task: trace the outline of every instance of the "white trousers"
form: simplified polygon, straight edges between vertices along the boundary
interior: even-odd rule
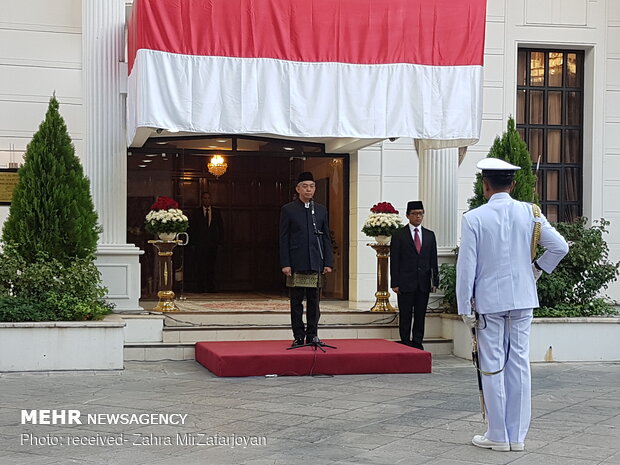
[[[531,379],[529,357],[529,337],[533,313],[532,309],[522,309],[497,313],[480,315],[478,334],[480,368],[484,371],[491,372],[498,371],[505,365],[503,372],[493,375],[481,375],[488,422],[487,439],[500,442],[524,442],[529,428],[531,417]]]

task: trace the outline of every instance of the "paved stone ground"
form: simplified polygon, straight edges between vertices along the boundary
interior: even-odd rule
[[[448,356],[435,357],[433,375],[362,375],[330,377],[217,378],[193,361],[129,362],[123,372],[93,372],[0,374],[0,465],[74,464],[144,464],[165,465],[244,464],[250,465],[397,464],[464,465],[468,464],[569,465],[620,464],[620,363],[583,363],[537,364],[533,365],[533,421],[524,452],[496,453],[469,445],[472,435],[484,432],[479,411],[475,373],[469,362]],[[162,413],[187,415],[183,425],[87,424],[87,414],[141,414]],[[21,409],[80,409],[83,424],[63,425],[21,424]],[[69,445],[67,441],[121,441],[120,445]],[[182,445],[176,438],[191,438],[206,445]],[[231,437],[240,444],[214,446],[215,441],[231,441]],[[267,441],[262,445],[241,445],[243,441]],[[141,441],[172,443],[133,445]],[[49,446],[46,441],[63,443]]]

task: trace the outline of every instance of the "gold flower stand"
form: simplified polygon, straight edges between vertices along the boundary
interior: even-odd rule
[[[175,294],[172,289],[173,277],[173,270],[172,263],[173,249],[179,244],[184,242],[180,240],[159,240],[151,240],[147,241],[157,249],[159,260],[160,271],[159,276],[159,291],[158,293],[159,301],[154,310],[161,312],[170,312],[179,311],[175,304],[174,300]]]
[[[377,261],[377,292],[375,293],[376,301],[370,311],[379,312],[394,312],[398,310],[390,304],[389,300],[390,296],[388,283],[389,279],[389,274],[388,261],[390,253],[390,245],[385,243],[373,243],[367,244],[376,251]]]

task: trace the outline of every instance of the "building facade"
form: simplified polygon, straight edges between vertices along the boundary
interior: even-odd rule
[[[418,146],[410,139],[344,144],[326,152],[348,153],[348,239],[343,241],[347,256],[348,300],[373,301],[376,281],[376,260],[365,236],[359,232],[372,204],[387,200],[403,211],[408,200],[423,199],[427,210],[425,225],[436,231],[441,254],[447,259],[459,240],[458,224],[472,191],[476,163],[488,153],[495,137],[505,130],[508,116],[513,114],[538,168],[539,190],[545,212],[551,219],[568,220],[579,214],[592,219],[605,218],[611,222],[607,239],[613,260],[620,260],[620,207],[615,196],[620,194],[620,3],[613,0],[488,0],[484,74],[484,98],[482,132],[479,143],[465,150],[451,149],[431,150]],[[93,195],[103,228],[98,262],[111,299],[121,311],[139,310],[141,249],[128,241],[127,226],[127,147],[125,131],[126,59],[124,33],[131,4],[120,1],[71,0],[18,2],[3,0],[3,19],[0,25],[0,83],[0,168],[20,164],[27,144],[43,117],[50,95],[55,92],[74,144],[92,184]],[[607,292],[615,301],[620,300],[620,283],[613,283]],[[4,221],[9,207],[0,206],[0,221]],[[112,28],[115,34],[99,34]]]

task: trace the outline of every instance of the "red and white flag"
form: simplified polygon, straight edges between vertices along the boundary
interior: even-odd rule
[[[138,126],[204,133],[276,134],[283,136],[373,138],[407,137],[445,141],[448,145],[459,146],[475,143],[479,138],[482,113],[482,85],[486,0],[134,0],[129,32],[128,138],[131,142]]]

